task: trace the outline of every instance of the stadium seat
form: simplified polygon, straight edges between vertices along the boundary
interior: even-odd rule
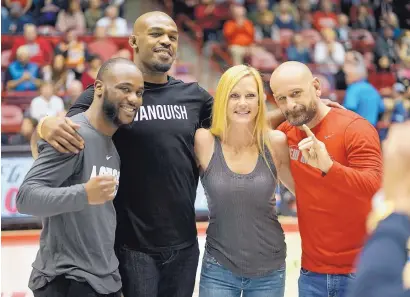
[[[20,130],[21,125],[23,118],[23,112],[18,106],[14,105],[10,105],[2,104],[1,121],[1,125],[2,133],[18,133]]]

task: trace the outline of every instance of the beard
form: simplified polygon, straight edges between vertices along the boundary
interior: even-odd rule
[[[170,63],[162,63],[156,62],[152,65],[151,66],[155,72],[158,72],[165,73],[169,71],[172,65],[173,61]]]
[[[307,106],[298,104],[297,108],[291,111],[287,110],[289,111],[284,112],[284,115],[289,123],[293,126],[301,126],[304,124],[306,124],[312,120],[316,114],[317,110],[317,107],[314,101],[312,100],[310,104]]]
[[[117,127],[121,126],[122,124],[119,118],[119,107],[112,103],[108,98],[108,94],[107,90],[104,91],[103,100],[103,112],[107,120]]]

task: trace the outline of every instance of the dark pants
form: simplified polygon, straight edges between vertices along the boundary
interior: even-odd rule
[[[145,253],[129,249],[125,247],[120,247],[117,253],[120,263],[119,268],[122,279],[123,286],[122,291],[124,297],[192,297],[194,289],[199,256],[199,251],[198,242],[184,249],[164,252],[155,252]]]
[[[66,279],[65,276],[61,275],[52,280],[52,281],[41,288],[33,291],[34,297],[122,297],[120,292],[109,294],[100,294],[95,291],[87,282],[79,282],[72,279]]]

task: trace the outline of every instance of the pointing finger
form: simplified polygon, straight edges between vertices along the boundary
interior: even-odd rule
[[[305,132],[307,135],[307,136],[312,137],[314,137],[314,134],[313,133],[307,125],[303,124],[302,127]]]
[[[310,136],[314,142],[317,142],[317,139],[314,134],[307,125],[303,124],[302,127],[305,132],[309,138]]]

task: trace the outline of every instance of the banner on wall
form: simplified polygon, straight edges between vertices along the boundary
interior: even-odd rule
[[[27,156],[15,157],[9,156],[1,158],[1,190],[2,204],[1,217],[6,219],[19,218],[28,218],[29,216],[18,213],[15,201],[20,186],[33,163],[33,158],[29,155]],[[203,218],[206,218],[208,210],[204,189],[199,181],[196,200],[195,204],[195,208],[199,216]]]
[[[20,186],[23,181],[33,162],[32,156],[28,157],[1,157],[1,189],[2,205],[1,214],[2,218],[27,217],[26,215],[22,215],[17,212],[15,200]]]

